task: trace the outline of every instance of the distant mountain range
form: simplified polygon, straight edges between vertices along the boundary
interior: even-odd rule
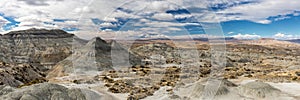
[[[144,38],[138,39],[135,41],[142,41],[157,40],[168,40],[183,41],[188,41],[192,40],[199,41],[208,42],[209,40],[209,38],[204,38],[198,37],[196,38],[191,38],[193,39],[187,38],[178,38],[174,39],[166,38],[146,38],[148,39]],[[222,38],[213,38],[215,39],[229,41],[236,41],[241,40],[239,41],[244,40],[254,40],[252,39],[239,39],[232,37],[226,37]],[[291,40],[279,40],[282,41],[287,41],[295,43],[300,43],[300,39],[293,39]],[[277,40],[274,38],[261,38],[258,40]]]
[[[300,43],[300,39],[295,39],[291,40],[285,40],[287,41],[296,43]]]
[[[199,37],[195,38],[191,38],[193,39],[189,38],[178,38],[174,39],[166,38],[146,38],[148,39],[143,38],[141,39],[137,39],[137,41],[141,41],[154,40],[171,40],[184,41],[188,40],[203,41],[209,41],[209,39],[208,38],[204,38],[203,36],[203,38]],[[227,40],[225,41],[234,40],[239,40],[233,37],[226,37],[224,38],[216,38],[214,39]]]

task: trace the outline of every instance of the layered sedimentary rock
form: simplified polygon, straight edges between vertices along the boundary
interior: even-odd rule
[[[51,30],[41,29],[36,29],[32,29],[17,31],[13,31],[8,33],[1,36],[0,37],[0,60],[9,63],[27,63],[34,64],[38,63],[49,68],[50,68],[58,62],[64,59],[69,56],[72,52],[72,49],[76,48],[76,46],[81,46],[79,45],[84,44],[85,41],[78,38],[73,34],[70,34],[64,31],[56,29]]]
[[[64,59],[73,53],[75,49],[81,46],[86,43],[86,41],[78,38],[73,34],[70,34],[64,31],[56,29],[51,30],[41,29],[36,29],[32,29],[17,31],[12,31],[0,36],[0,84],[3,84],[15,87],[20,87],[24,86],[38,83],[47,81],[44,79],[47,74],[47,70],[52,68],[56,63]]]

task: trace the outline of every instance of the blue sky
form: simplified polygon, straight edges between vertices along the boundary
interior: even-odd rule
[[[295,39],[300,38],[300,1],[294,0],[279,1],[269,0],[204,0],[200,2],[196,0],[173,0],[133,1],[125,3],[125,0],[117,0],[113,1],[105,0],[98,1],[90,0],[58,0],[53,1],[49,0],[40,1],[30,0],[23,1],[15,0],[5,0],[0,3],[0,31],[2,34],[14,30],[19,30],[31,28],[45,28],[50,29],[57,28],[77,34],[81,33],[81,36],[86,37],[100,34],[100,36],[108,37],[112,37],[116,34],[112,32],[121,30],[126,34],[135,35],[135,37],[156,37],[167,36],[190,35],[195,36],[205,34],[205,30],[202,25],[206,23],[219,23],[221,26],[225,36],[245,39],[252,38],[270,37],[280,39]]]
[[[275,34],[279,33],[283,33],[291,35],[299,35],[300,33],[300,16],[291,16],[291,18],[283,19],[285,20],[275,21],[270,22],[272,23],[266,24],[257,23],[245,20],[237,21],[231,21],[223,22],[221,23],[224,33],[227,33],[228,36],[240,33],[246,33],[251,34],[256,33],[254,34],[259,34],[264,37],[271,37]]]
[[[0,17],[1,17],[7,21],[8,23],[2,25],[4,26],[1,25],[3,30],[8,31],[6,30],[10,30],[15,27],[18,27],[18,23],[19,24],[21,23],[17,21],[16,22],[13,16],[6,16],[2,13],[0,13]]]

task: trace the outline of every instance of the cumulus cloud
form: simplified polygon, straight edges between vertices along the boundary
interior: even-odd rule
[[[281,32],[277,33],[273,36],[275,39],[299,39],[299,36],[289,34],[283,33],[279,33]]]
[[[73,19],[80,20],[80,22],[84,24],[90,22],[83,22],[88,20],[85,19],[98,18],[103,18],[114,10],[116,6],[122,4],[121,0],[116,0],[112,1],[106,0],[97,1],[91,0],[75,0],[77,1],[71,0],[25,0],[5,0],[0,2],[0,12],[3,13],[8,16],[13,16],[17,20],[24,23],[28,23],[37,24],[31,26],[42,27],[44,26],[40,23],[48,22],[52,22],[52,20],[56,18],[61,19]],[[60,26],[61,28],[66,25],[62,25],[64,26]],[[48,4],[45,7],[44,4]],[[82,26],[83,28],[82,24],[77,26]],[[93,3],[90,2],[93,1]]]
[[[159,0],[137,0],[125,2],[124,0],[2,0],[0,3],[0,12],[8,16],[13,16],[16,20],[21,22],[18,27],[13,28],[12,30],[16,30],[31,27],[58,28],[68,28],[72,27],[79,28],[82,33],[89,33],[86,31],[94,32],[98,32],[100,27],[116,27],[116,24],[112,24],[111,22],[119,22],[118,18],[125,19],[139,19],[143,27],[152,26],[153,29],[158,28],[165,28],[165,32],[167,28],[173,31],[179,31],[178,29],[189,23],[165,22],[165,20],[193,18],[195,19],[193,21],[214,23],[219,22],[235,20],[248,20],[259,23],[266,24],[276,21],[290,18],[285,15],[291,14],[294,16],[299,16],[299,12],[294,12],[300,10],[300,1],[296,0],[219,0],[167,0],[163,1]],[[176,10],[180,8],[184,8],[192,12],[192,14],[179,14],[173,15],[165,12],[168,10]],[[234,36],[242,38],[245,37],[259,37],[258,35],[248,34],[239,34]],[[53,21],[54,18],[63,19],[71,19],[77,21],[67,21],[59,23]],[[209,11],[208,7],[218,7],[218,5],[224,5],[224,7],[220,7],[217,11]],[[96,25],[90,20],[94,18],[100,19],[102,22]],[[149,20],[149,17],[159,20],[164,20],[163,22],[157,22]],[[273,21],[267,18],[277,16]],[[4,19],[0,19],[0,23],[6,23]],[[121,6],[124,11],[116,10]],[[239,4],[242,2],[250,2],[246,4]]]
[[[286,35],[282,33],[278,33],[273,36],[278,37],[284,37]]]
[[[158,11],[159,12],[163,12],[167,10],[177,9],[176,8],[178,7],[174,4],[169,3],[171,2],[165,1],[154,1],[152,2],[146,2],[144,3],[149,3],[148,6],[149,10]]]
[[[239,33],[239,34],[231,36],[232,37],[233,37],[237,39],[257,39],[261,38],[261,36],[256,34],[243,34]]]
[[[217,12],[220,17],[224,18],[228,18],[229,19],[224,19],[221,21],[238,20],[248,20],[259,23],[266,24],[270,23],[272,21],[268,20],[269,17],[274,16],[282,15],[284,16],[288,14],[294,14],[295,12],[300,10],[300,1],[292,0],[283,0],[285,1],[279,0],[257,0],[257,2],[256,3],[252,3],[241,5],[236,6],[228,8]]]
[[[157,13],[159,14],[155,14],[155,15],[151,17],[158,20],[173,20],[174,19],[172,14],[162,13]]]

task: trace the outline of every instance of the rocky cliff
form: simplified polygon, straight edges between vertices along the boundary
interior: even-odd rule
[[[64,31],[56,29],[51,30],[41,29],[36,29],[32,29],[17,31],[13,31],[8,33],[1,36],[0,37],[0,60],[9,63],[26,63],[35,64],[37,63],[47,67],[50,68],[58,62],[64,59],[69,56],[72,52],[72,49],[76,48],[76,46],[80,46],[80,45],[85,43],[85,41],[78,38],[73,34],[70,34]]]

